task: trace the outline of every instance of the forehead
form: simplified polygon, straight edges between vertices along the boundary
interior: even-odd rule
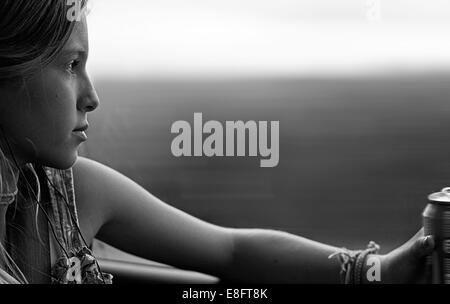
[[[80,22],[76,22],[72,33],[62,50],[63,53],[72,52],[79,52],[88,53],[89,47],[88,36],[88,32],[86,18],[83,18]]]

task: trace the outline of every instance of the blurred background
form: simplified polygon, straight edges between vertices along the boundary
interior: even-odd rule
[[[450,184],[450,39],[450,2],[436,1],[296,0],[93,0],[89,17],[90,52],[89,69],[101,100],[101,107],[90,116],[89,141],[84,144],[81,154],[106,164],[127,175],[164,201],[204,220],[224,226],[280,229],[334,245],[355,248],[365,247],[369,240],[378,241],[384,253],[403,243],[421,227],[421,213],[427,202],[427,195]],[[276,168],[259,168],[259,157],[173,157],[169,146],[175,135],[170,133],[171,124],[178,119],[193,122],[193,112],[202,112],[205,120],[280,120],[280,162]],[[106,257],[131,258],[101,243],[96,243],[96,251]]]

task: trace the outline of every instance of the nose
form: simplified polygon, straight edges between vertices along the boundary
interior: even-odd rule
[[[78,110],[82,111],[83,112],[90,112],[95,110],[99,105],[99,99],[95,89],[89,77],[86,74],[86,79],[83,86],[82,90],[82,94],[78,100],[77,105]]]

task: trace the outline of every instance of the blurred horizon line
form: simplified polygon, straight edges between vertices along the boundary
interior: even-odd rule
[[[154,80],[181,81],[205,81],[248,80],[259,80],[306,79],[304,80],[312,79],[323,80],[332,79],[336,80],[343,79],[380,79],[400,78],[405,79],[409,78],[436,77],[441,77],[450,78],[450,68],[445,68],[441,69],[416,69],[412,70],[404,69],[396,69],[370,70],[347,72],[325,72],[305,73],[257,73],[253,72],[243,73],[227,73],[223,72],[219,73],[153,73],[137,73],[133,75],[116,73],[118,74],[92,72],[90,73],[94,80],[100,80],[113,81],[117,80],[124,81],[150,81]]]

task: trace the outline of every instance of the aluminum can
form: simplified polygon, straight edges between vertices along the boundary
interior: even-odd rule
[[[424,234],[427,235],[433,235],[435,239],[435,249],[428,261],[432,264],[432,284],[450,284],[450,187],[442,189],[440,192],[433,193],[428,196],[429,203],[425,208],[422,214],[423,218]]]

